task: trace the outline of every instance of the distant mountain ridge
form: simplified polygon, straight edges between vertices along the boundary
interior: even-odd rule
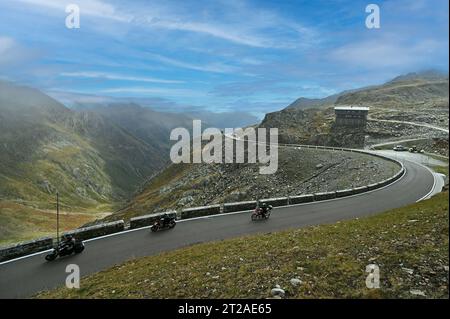
[[[398,119],[408,113],[408,120],[413,121],[415,116],[422,119],[427,117],[431,120],[440,121],[434,125],[442,125],[442,114],[429,116],[429,110],[435,110],[439,113],[448,112],[449,102],[449,89],[448,74],[436,71],[424,71],[399,76],[381,85],[365,87],[359,89],[347,91],[321,99],[310,99],[300,98],[284,109],[266,114],[259,127],[278,128],[280,141],[286,143],[300,143],[318,145],[331,145],[351,147],[361,147],[365,137],[370,132],[347,132],[342,129],[337,132],[333,131],[334,115],[333,106],[338,105],[358,105],[370,107],[370,116],[380,116],[385,117],[394,116]],[[397,135],[402,132],[388,132],[386,133]]]
[[[36,89],[0,81],[0,188],[0,199],[18,200],[40,207],[51,206],[56,190],[63,194],[63,202],[67,209],[89,209],[125,200],[148,178],[165,166],[168,160],[170,142],[169,135],[171,127],[186,124],[187,118],[176,115],[167,115],[145,110],[141,114],[138,106],[134,106],[136,114],[130,114],[131,107],[117,107],[102,111],[86,109],[82,111],[70,109]],[[172,122],[168,123],[170,117]]]
[[[425,71],[423,72],[411,73],[399,76],[381,85],[341,95],[337,100],[335,104],[342,104],[365,105],[374,108],[397,108],[401,109],[430,108],[448,108],[449,88],[448,75],[442,72],[432,71]]]
[[[381,85],[376,85],[364,87],[356,89],[347,90],[322,98],[310,98],[300,97],[285,108],[286,109],[299,109],[301,110],[313,108],[325,108],[335,104],[367,104],[371,102],[376,102],[376,98],[368,96],[367,92],[377,92],[381,89],[385,89],[398,86],[404,84],[417,85],[421,84],[425,86],[423,90],[435,90],[429,93],[435,94],[439,97],[448,98],[448,73],[435,70],[426,70],[421,72],[413,72],[403,75],[398,76],[387,82]],[[393,92],[394,95],[400,93],[398,92]]]
[[[335,103],[339,95],[338,94],[334,94],[324,98],[314,98],[316,99],[301,97],[299,98],[292,103],[285,108],[287,109],[299,109],[318,108],[323,107]]]
[[[443,71],[431,70],[424,70],[426,71],[418,72],[413,72],[403,75],[398,76],[391,80],[391,81],[386,82],[389,83],[405,81],[415,81],[419,80],[434,81],[441,81],[447,79],[448,81],[448,73],[442,72]]]

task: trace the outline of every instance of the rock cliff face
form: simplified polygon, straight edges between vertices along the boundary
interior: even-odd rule
[[[170,210],[230,202],[243,201],[282,196],[298,195],[308,193],[331,191],[361,186],[380,181],[393,175],[398,171],[398,166],[385,160],[362,154],[338,152],[301,148],[279,148],[279,169],[274,175],[259,175],[259,165],[255,164],[173,164],[154,178],[120,211],[108,217],[107,220],[128,219],[134,216]]]
[[[279,139],[280,143],[293,144],[303,144],[340,147],[361,148],[364,146],[365,135],[367,134],[365,130],[351,128],[349,127],[336,127],[334,120],[334,111],[332,107],[323,110],[315,109],[309,109],[305,110],[299,109],[286,109],[282,111],[267,114],[260,126],[266,128],[277,127],[279,131]]]

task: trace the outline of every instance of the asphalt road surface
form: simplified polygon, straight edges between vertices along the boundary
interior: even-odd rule
[[[374,121],[391,123],[395,123],[411,125],[416,126],[431,128],[432,129],[441,131],[446,133],[450,133],[448,129],[425,123],[421,123],[405,121],[395,120],[380,119],[374,118],[369,117],[368,120],[370,121]]]
[[[87,241],[85,250],[82,254],[58,259],[52,263],[44,260],[45,252],[35,255],[5,263],[0,264],[0,298],[18,298],[29,297],[41,290],[65,285],[66,274],[65,269],[68,264],[78,264],[82,276],[94,273],[133,258],[157,254],[163,251],[171,250],[197,243],[219,240],[255,233],[265,233],[274,231],[327,223],[332,223],[337,221],[370,215],[416,202],[431,192],[435,184],[433,174],[423,166],[409,161],[404,161],[406,172],[402,178],[387,187],[366,193],[349,197],[274,209],[269,220],[265,221],[251,222],[249,212],[235,213],[224,215],[205,217],[189,220],[180,221],[174,229],[156,233],[152,233],[148,228],[131,231],[93,240]]]

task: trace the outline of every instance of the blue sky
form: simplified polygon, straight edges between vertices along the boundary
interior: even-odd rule
[[[257,115],[283,108],[298,97],[323,97],[345,90],[384,82],[400,74],[433,68],[448,72],[448,0],[380,1],[337,0],[333,1],[258,1],[234,0],[182,1],[56,0],[1,0],[0,5],[0,78],[34,86],[67,103],[72,101],[101,102],[119,98],[133,99],[144,104],[171,111],[206,110],[217,112],[230,111],[244,111]],[[66,29],[66,4],[76,3],[81,8],[81,29]],[[370,3],[379,4],[381,11],[381,29],[367,29],[365,7]]]

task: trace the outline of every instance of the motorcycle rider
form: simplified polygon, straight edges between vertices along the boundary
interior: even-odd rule
[[[262,203],[262,204],[259,211],[263,218],[264,217],[265,219],[266,215],[266,214],[268,210],[267,204],[266,203]]]
[[[267,213],[273,208],[272,205],[267,205],[266,203],[262,203],[260,208],[259,210],[259,214],[264,218],[268,217],[267,216]]]
[[[164,213],[160,218],[160,224],[164,227],[169,223],[171,219],[167,213]]]
[[[63,236],[63,240],[60,245],[61,245],[60,248],[62,250],[68,249],[67,250],[73,249],[75,245],[75,239],[72,235],[68,234],[68,235]]]

